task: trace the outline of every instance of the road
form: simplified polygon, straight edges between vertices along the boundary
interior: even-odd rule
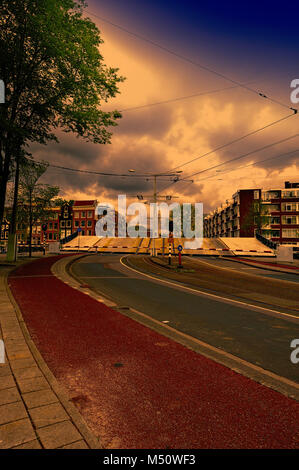
[[[130,318],[128,311],[110,307],[59,280],[51,271],[52,265],[62,257],[54,256],[38,260],[18,268],[9,276],[9,285],[21,311],[32,338],[57,380],[65,386],[71,399],[76,405],[104,448],[139,448],[160,449],[175,448],[299,448],[298,426],[299,416],[298,402],[196,352],[165,335]],[[236,337],[238,328],[248,344],[243,349],[240,338],[237,342],[244,352],[250,348],[249,336],[244,330],[251,317],[258,314],[258,310],[241,308],[232,302],[217,301],[218,311],[223,312],[222,317],[212,310],[212,299],[205,295],[197,296],[139,275],[120,264],[118,256],[89,256],[81,259],[72,266],[82,277],[82,282],[94,285],[94,290],[100,292],[104,289],[125,308],[129,299],[126,291],[131,291],[131,300],[136,297],[138,306],[145,308],[144,294],[150,303],[151,314],[177,323],[178,328],[186,328],[186,311],[192,320],[187,328],[197,327],[198,333],[217,340],[224,346],[235,342],[219,330],[229,322]],[[264,315],[259,311],[258,329],[250,334],[257,340],[250,342],[255,349],[260,349],[259,341],[269,345],[275,343],[289,359],[288,336],[289,321]],[[275,330],[264,340],[260,328],[266,336],[269,319],[281,329],[281,344],[273,336]],[[279,368],[278,361],[274,358],[273,365]],[[215,322],[211,329],[210,316]],[[233,321],[238,322],[239,328],[234,327]],[[176,313],[170,318],[172,308]]]
[[[272,312],[273,306],[268,309],[255,311],[249,304],[248,298],[243,304],[223,300],[223,293],[216,298],[203,295],[198,295],[193,291],[180,290],[132,271],[119,264],[120,256],[111,256],[89,256],[81,259],[72,266],[72,270],[76,276],[89,285],[91,289],[114,300],[118,306],[130,307],[185,333],[283,377],[298,382],[299,374],[298,365],[291,364],[290,357],[290,343],[292,339],[299,338],[299,313],[277,314]],[[221,272],[222,278],[230,275],[229,271],[225,273]],[[215,286],[213,282],[213,292],[215,295]],[[259,283],[261,279],[257,278],[255,282]]]
[[[264,268],[259,268],[252,266],[243,264],[229,259],[224,257],[223,258],[215,257],[207,257],[203,259],[201,258],[192,258],[195,260],[197,259],[202,262],[208,263],[212,265],[217,266],[224,268],[228,268],[238,272],[248,273],[263,277],[284,280],[294,282],[299,282],[299,275],[286,273],[282,272],[276,272],[272,270]],[[264,261],[272,261],[267,259]],[[259,260],[257,258],[257,263]]]

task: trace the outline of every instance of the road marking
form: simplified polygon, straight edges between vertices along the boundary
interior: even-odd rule
[[[224,267],[220,266],[216,263],[209,263],[209,262],[194,258],[193,260],[197,261],[199,263],[205,264],[211,267],[215,267],[222,270],[233,271],[238,271],[241,269],[251,269],[260,270],[260,267],[246,265],[246,267],[243,263],[243,267],[239,268],[231,267]],[[270,271],[271,274],[275,273],[278,274],[291,274],[293,273],[288,273],[277,270],[273,270],[265,268],[262,268],[264,271]],[[297,284],[297,281],[291,281],[283,279],[276,279],[281,282],[285,282],[295,284]],[[265,277],[264,274],[269,274],[269,272],[268,273],[256,274],[257,275],[251,274],[252,275],[253,275],[258,278],[259,277]],[[234,262],[234,261],[229,260],[229,261]]]
[[[220,354],[226,358],[232,360],[257,372],[276,380],[285,384],[293,387],[299,391],[299,384],[288,379],[271,372],[263,368],[238,357],[234,355],[209,344],[172,327],[160,321],[155,319],[150,316],[131,307],[131,311],[139,315],[168,330],[173,332],[178,335],[207,349],[214,353]],[[219,363],[219,359],[216,359],[212,354],[210,355],[205,354],[201,351],[198,353],[205,355],[214,361]],[[234,370],[232,367],[226,364],[222,363],[224,366]],[[236,371],[241,374],[244,375],[244,371]],[[252,380],[256,380],[254,378],[250,377]],[[175,341],[172,337],[171,339]]]
[[[27,275],[13,276],[9,276],[9,279],[28,278],[34,278],[49,277],[53,277],[53,274],[49,275],[51,274],[40,274],[38,275]]]
[[[125,276],[81,276],[80,274],[80,278],[83,279],[127,279],[127,277]]]
[[[256,310],[259,310],[263,312],[268,312],[273,313],[280,316],[286,316],[295,319],[299,321],[299,316],[289,314],[281,312],[267,308],[258,306],[244,302],[231,299],[214,294],[209,293],[195,289],[179,284],[175,282],[169,281],[153,276],[144,273],[126,265],[123,261],[124,257],[120,258],[120,263],[125,267],[141,275],[160,282],[173,286],[180,288],[180,289],[189,291],[193,293],[199,294],[216,299],[220,301],[225,301],[231,303],[237,304],[243,306],[250,307]],[[225,269],[224,267],[220,269]]]

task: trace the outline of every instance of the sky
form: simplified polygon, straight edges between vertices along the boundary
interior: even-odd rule
[[[104,42],[99,48],[106,64],[117,68],[126,79],[119,87],[121,94],[103,105],[104,110],[119,109],[123,114],[112,134],[111,144],[103,145],[87,143],[70,134],[59,134],[60,144],[32,145],[32,154],[38,160],[43,159],[55,164],[80,169],[128,173],[129,168],[138,173],[160,173],[180,170],[180,180],[174,183],[171,177],[163,177],[157,182],[160,194],[176,195],[178,202],[204,202],[204,212],[208,212],[227,200],[239,189],[262,187],[266,189],[283,187],[285,181],[299,181],[298,157],[299,153],[299,136],[289,139],[299,132],[299,112],[296,116],[288,107],[299,107],[290,101],[290,82],[299,77],[299,64],[298,5],[285,2],[247,1],[227,2],[132,0],[89,0],[85,14],[97,24]],[[120,178],[81,174],[49,167],[42,181],[60,186],[62,196],[68,199],[94,199],[115,203],[119,194],[126,194],[130,202],[136,201],[136,194],[152,194],[152,179],[132,177]],[[280,122],[230,145],[225,145],[284,117]],[[234,82],[243,84],[273,99],[266,99],[247,89],[239,86]]]

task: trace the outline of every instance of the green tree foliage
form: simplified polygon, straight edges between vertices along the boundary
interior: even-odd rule
[[[18,222],[25,224],[29,229],[29,256],[31,256],[32,248],[32,230],[34,225],[42,223],[44,220],[48,219],[51,212],[51,208],[54,204],[53,199],[59,194],[59,187],[38,183],[38,181],[45,172],[48,166],[48,163],[38,163],[28,160],[22,167],[20,174],[19,200],[18,215]]]
[[[244,219],[243,223],[243,227],[246,231],[250,232],[252,228],[257,230],[259,233],[265,224],[266,226],[268,222],[267,212],[266,214],[264,207],[259,200],[255,200],[250,206]]]
[[[5,83],[6,101],[0,107],[0,220],[3,215],[6,187],[11,172],[21,148],[32,142],[44,144],[52,140],[57,141],[56,129],[60,129],[65,132],[71,132],[87,141],[103,144],[110,142],[111,133],[108,128],[115,126],[121,115],[118,111],[105,112],[101,108],[101,103],[106,102],[118,93],[118,84],[124,79],[118,75],[118,69],[107,67],[99,50],[102,41],[99,30],[89,18],[82,17],[86,3],[82,0],[0,0],[0,77]]]

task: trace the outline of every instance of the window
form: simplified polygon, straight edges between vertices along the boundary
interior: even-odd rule
[[[49,229],[52,230],[53,228],[53,224],[51,221],[49,224]]]
[[[77,227],[79,227],[79,221],[77,220],[75,220],[74,226]]]
[[[57,234],[55,233],[52,235],[54,236],[54,240],[57,240]]]
[[[81,227],[85,227],[85,220],[81,220]]]
[[[92,235],[92,231],[90,230],[88,230],[88,235],[91,236]]]
[[[254,193],[254,199],[259,199],[259,190],[255,190]]]
[[[79,211],[74,211],[74,216],[75,218],[79,218]]]
[[[81,217],[84,218],[86,217],[86,212],[84,211],[82,212],[81,213]]]
[[[299,217],[294,215],[295,216],[288,215],[290,216],[282,216],[282,223],[284,224],[288,224],[288,225],[292,224],[294,225],[299,223]]]
[[[282,232],[282,237],[285,238],[297,238],[299,235],[299,230],[297,229],[283,229]]]
[[[87,221],[87,226],[90,227],[92,226],[92,221],[90,220]]]
[[[54,223],[54,229],[57,230],[58,228],[58,224],[56,223]]]
[[[93,214],[92,216],[92,211],[88,211],[88,215],[87,216],[88,218],[92,218]]]
[[[65,221],[61,221],[60,224],[60,226],[61,228],[65,228]]]
[[[67,220],[69,221],[66,221],[66,227],[69,228],[71,227],[71,220]]]
[[[49,240],[52,240],[52,233],[49,233]]]

